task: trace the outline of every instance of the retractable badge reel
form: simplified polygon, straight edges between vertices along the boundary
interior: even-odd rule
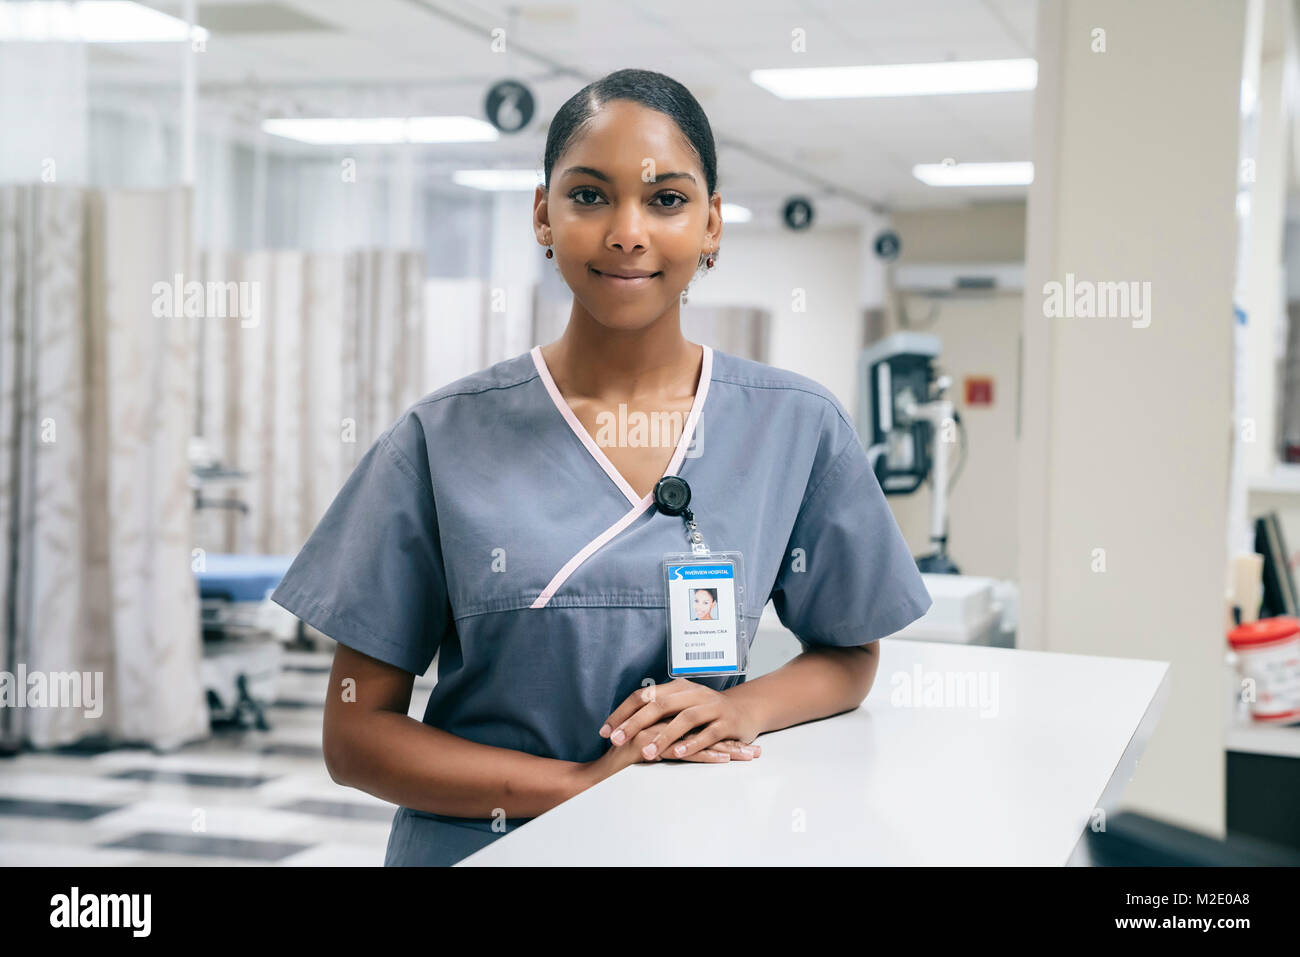
[[[663,559],[668,631],[668,672],[670,677],[721,676],[746,673],[748,643],[744,628],[744,578],[742,554],[738,551],[710,551],[690,509],[691,490],[686,481],[677,476],[665,476],[655,486],[654,499],[657,509],[665,515],[683,517],[690,552],[668,553]]]

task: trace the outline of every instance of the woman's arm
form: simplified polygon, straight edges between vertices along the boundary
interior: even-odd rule
[[[331,671],[323,725],[323,753],[332,780],[367,792],[392,803],[433,813],[459,817],[490,818],[499,807],[509,819],[535,817],[601,780],[599,761],[586,764],[550,759],[522,752],[475,743],[420,722],[408,715],[414,675],[339,643]]]
[[[644,730],[633,748],[609,748],[600,758],[588,763],[569,762],[472,742],[409,717],[413,674],[338,644],[330,677],[323,726],[323,753],[331,780],[405,807],[454,817],[491,818],[499,808],[509,818],[534,818],[640,759],[640,747],[664,729],[660,724]],[[727,741],[711,751],[701,753],[693,759],[711,764],[752,757],[739,753],[740,742]]]
[[[858,708],[873,684],[879,662],[879,641],[860,646],[838,647],[820,646],[809,648],[779,669],[757,678],[743,682],[723,692],[747,712],[757,733],[773,731]]]

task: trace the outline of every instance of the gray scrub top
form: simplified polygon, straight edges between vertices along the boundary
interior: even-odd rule
[[[272,595],[273,600],[336,641],[414,674],[424,674],[437,654],[437,680],[422,721],[468,740],[573,762],[592,762],[610,746],[597,732],[608,714],[647,679],[668,682],[662,556],[689,550],[682,518],[665,515],[633,491],[569,409],[536,347],[436,390],[413,404],[365,453]],[[769,597],[782,623],[806,645],[858,646],[897,632],[926,612],[932,601],[844,407],[828,390],[807,377],[706,347],[694,403],[666,473],[680,475],[692,488],[691,508],[709,548],[743,552],[746,633],[750,641]],[[403,807],[395,814],[385,864],[452,864],[503,835],[488,819],[456,818]],[[744,680],[742,676],[693,678],[719,691]],[[506,819],[505,833],[529,819]]]

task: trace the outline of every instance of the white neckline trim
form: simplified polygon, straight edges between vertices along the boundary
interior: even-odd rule
[[[552,402],[593,459],[617,486],[631,505],[639,511],[653,500],[653,491],[642,498],[637,494],[585,429],[559,391],[542,355],[540,345],[535,345],[530,351],[535,366]],[[712,376],[713,349],[705,343],[700,375],[692,407],[676,448],[663,476],[675,474],[686,454],[706,400]]]

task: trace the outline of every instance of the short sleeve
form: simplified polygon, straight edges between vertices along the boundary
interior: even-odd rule
[[[816,645],[857,646],[894,634],[924,614],[933,603],[915,561],[894,518],[858,435],[843,418],[838,417],[831,441],[838,449],[820,477],[812,478],[795,523],[771,597],[780,621],[803,642]]]
[[[423,475],[394,439],[395,425],[367,450],[270,597],[299,618],[340,643],[416,675],[425,673],[452,623],[437,525],[433,491],[426,466]],[[420,427],[410,417],[400,424],[405,435]]]

